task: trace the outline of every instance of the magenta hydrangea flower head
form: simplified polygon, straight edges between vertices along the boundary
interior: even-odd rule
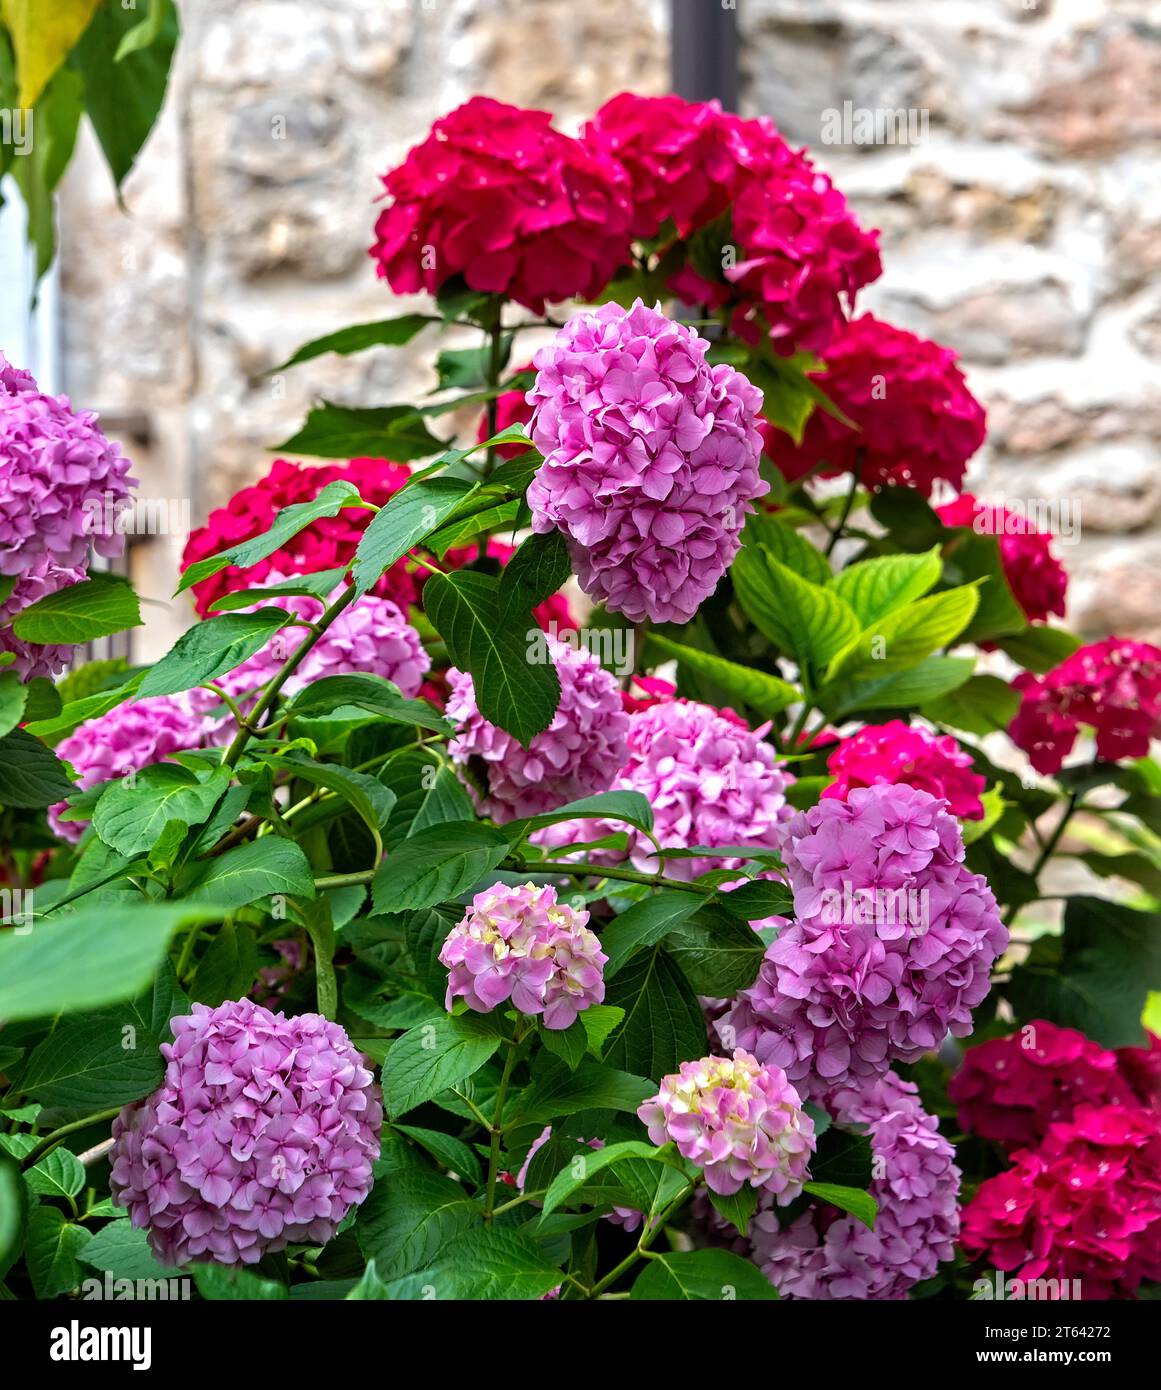
[[[588,913],[557,901],[556,888],[529,883],[513,889],[499,883],[475,895],[471,908],[446,938],[438,958],[450,970],[445,1005],[450,1010],[456,998],[463,997],[472,1010],[487,1013],[509,1000],[523,1014],[543,1017],[544,1027],[558,1031],[569,1028],[580,1012],[604,1000],[603,967],[607,959],[595,934],[587,928]]]
[[[56,756],[71,764],[77,774],[76,790],[81,791],[139,771],[148,766],[165,760],[172,753],[205,747],[214,741],[215,724],[204,715],[199,693],[211,705],[216,699],[205,691],[153,697],[119,705],[103,715],[85,722],[56,746]],[[59,820],[68,803],[61,802],[48,809],[48,820],[55,834],[73,842],[80,839],[85,827],[85,822]]]
[[[167,1064],[163,1085],[145,1100],[125,1107],[113,1125],[111,1192],[115,1203],[128,1209],[134,1226],[147,1229],[151,1248],[163,1265],[180,1266],[197,1259],[227,1265],[250,1264],[295,1242],[327,1243],[347,1213],[367,1197],[373,1182],[372,1165],[379,1155],[382,1106],[372,1074],[342,1027],[315,1013],[287,1017],[243,999],[211,1008],[195,1003],[191,1014],[171,1020],[175,1041],[160,1048]]]
[[[899,1300],[917,1283],[934,1275],[939,1263],[952,1258],[959,1225],[957,1198],[961,1175],[954,1162],[954,1148],[938,1131],[938,1120],[922,1111],[915,1086],[890,1072],[867,1087],[838,1090],[827,1099],[827,1107],[840,1127],[857,1127],[869,1136],[877,1174],[869,1189],[878,1206],[873,1229],[817,1201],[785,1227],[766,1203],[750,1224],[752,1256],[782,1296],[824,1299]]]
[[[544,813],[573,801],[608,789],[624,761],[629,720],[622,708],[616,679],[603,668],[595,654],[537,630],[535,640],[552,660],[562,688],[559,704],[548,727],[532,738],[527,747],[479,713],[472,676],[453,667],[447,672],[451,691],[446,706],[447,717],[457,724],[457,735],[448,745],[451,759],[461,767],[478,766],[485,785],[481,790],[470,779],[467,785],[480,812],[498,822]]]
[[[51,556],[45,554],[38,557],[16,581],[7,598],[0,603],[0,653],[12,653],[16,659],[6,669],[14,670],[23,682],[39,677],[51,678],[59,673],[69,661],[75,648],[66,644],[34,644],[17,637],[6,623],[24,609],[62,588],[82,581],[87,576],[84,568],[59,565]]]
[[[845,801],[827,799],[788,822],[782,853],[793,894],[795,921],[768,948],[755,983],[715,1025],[725,1044],[745,1047],[764,1062],[780,1065],[807,1098],[883,1075],[892,1060],[910,1062],[939,1044],[948,1032],[963,1037],[972,1029],[971,1011],[988,993],[990,967],[1007,946],[1008,934],[985,879],[966,870],[960,828],[943,801],[924,791],[902,786],[878,786],[853,790]]]
[[[367,593],[340,613],[281,689],[290,697],[327,676],[350,674],[373,674],[392,681],[408,699],[418,694],[432,663],[419,635],[393,600]],[[239,695],[263,686],[276,674],[306,633],[302,627],[289,627],[277,632],[266,646],[217,681],[228,694]],[[253,608],[277,606],[311,621],[318,620],[327,606],[323,601],[307,596],[287,596],[264,601]],[[283,582],[287,577],[274,571],[262,582],[268,586]],[[333,602],[341,590],[336,590],[327,602]]]
[[[798,1093],[778,1067],[761,1065],[745,1051],[737,1048],[731,1057],[712,1056],[681,1064],[678,1072],[662,1078],[659,1093],[639,1107],[637,1114],[648,1129],[651,1142],[660,1146],[672,1141],[683,1156],[703,1168],[707,1187],[721,1195],[732,1195],[747,1185],[767,1193],[781,1207],[800,1195],[815,1145],[814,1122],[802,1109]]]
[[[98,427],[93,413],[73,410],[67,396],[53,397],[40,392],[31,377],[0,358],[0,575],[23,575],[48,556],[59,568],[72,569],[86,565],[91,548],[105,556],[116,556],[123,550],[124,536],[104,522],[127,502],[131,485],[130,463]]]
[[[611,789],[637,791],[646,797],[654,814],[654,835],[663,848],[734,846],[777,849],[793,811],[785,794],[796,779],[777,763],[773,747],[736,716],[729,716],[709,705],[687,700],[660,700],[629,715],[627,755]],[[628,829],[623,823],[601,820],[561,823],[536,834],[536,842],[555,847],[600,838]],[[667,876],[689,880],[713,868],[739,868],[744,858],[698,858],[669,860],[664,868]],[[654,873],[658,867],[651,840],[629,829],[629,856],[636,867]],[[601,863],[617,857],[610,851],[596,851],[595,856]]]
[[[635,621],[688,621],[718,583],[740,547],[739,537],[754,500],[769,489],[758,473],[761,439],[756,423],[762,394],[732,367],[707,363],[707,341],[638,300],[628,311],[613,303],[575,314],[533,361],[539,372],[528,399],[535,407],[531,436],[545,458],[527,493],[536,532],[562,531],[582,588],[594,599]]]
[[[901,784],[926,790],[946,800],[952,813],[964,819],[982,819],[985,813],[981,797],[987,778],[972,772],[973,759],[950,735],[937,735],[897,719],[883,725],[865,725],[857,734],[841,741],[828,758],[827,767],[836,780],[822,791],[823,798],[845,798],[854,787]]]

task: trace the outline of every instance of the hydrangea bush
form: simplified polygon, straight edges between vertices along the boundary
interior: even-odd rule
[[[621,93],[570,137],[549,116],[479,97],[445,116],[385,178],[371,253],[379,279],[408,305],[302,346],[282,370],[306,373],[322,354],[433,349],[433,395],[422,404],[318,405],[265,471],[188,538],[178,590],[193,625],[150,667],[83,659],[82,646],[140,622],[133,588],[104,567],[120,550],[132,468],[95,419],[0,357],[0,1297],[56,1299],[91,1275],[189,1274],[200,1295],[415,1299],[962,1299],[987,1296],[997,1271],[1088,1298],[1154,1296],[1161,1274],[1160,1018],[1161,769],[1148,755],[1161,718],[1161,650],[1120,636],[1086,645],[1061,627],[1068,576],[1053,538],[966,483],[986,422],[951,351],[862,311],[855,298],[881,271],[879,240],[810,158],[772,127],[701,104]],[[1052,868],[1064,856],[1109,887],[1060,902]]]

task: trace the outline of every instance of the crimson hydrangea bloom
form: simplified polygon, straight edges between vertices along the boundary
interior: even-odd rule
[[[85,580],[87,571],[82,567],[61,566],[50,555],[40,555],[17,579],[8,597],[0,603],[0,653],[12,653],[15,658],[13,663],[1,669],[13,670],[23,682],[38,677],[53,677],[61,671],[71,658],[76,647],[65,644],[32,644],[17,637],[6,623],[25,608],[60,589]]]
[[[548,727],[533,737],[527,747],[479,713],[472,676],[453,667],[447,672],[451,690],[446,707],[447,717],[459,726],[448,752],[455,763],[465,767],[479,766],[486,785],[482,791],[469,778],[468,787],[481,813],[501,823],[521,817],[541,814],[584,796],[607,790],[625,759],[628,719],[621,707],[617,683],[593,653],[546,635],[543,639],[562,686],[559,704]]]
[[[21,576],[47,558],[63,570],[85,566],[92,549],[106,558],[121,554],[125,537],[102,523],[126,504],[135,481],[130,475],[130,462],[99,428],[94,413],[74,410],[66,396],[54,397],[40,392],[29,374],[14,368],[0,355],[0,576]]]
[[[824,1203],[815,1202],[789,1225],[782,1227],[771,1209],[760,1211],[751,1223],[752,1256],[783,1297],[826,1299],[901,1300],[917,1282],[932,1277],[940,1262],[952,1259],[959,1222],[957,1202],[961,1173],[954,1163],[954,1147],[939,1134],[937,1120],[922,1110],[915,1085],[889,1073],[867,1087],[840,1090],[827,1098],[827,1107],[839,1125],[866,1130],[879,1174],[868,1188],[878,1207],[873,1229]]]
[[[160,1047],[167,1064],[164,1084],[144,1101],[125,1107],[113,1124],[111,1191],[115,1204],[128,1208],[133,1226],[148,1229],[150,1246],[162,1264],[176,1267],[199,1259],[225,1265],[250,1264],[293,1243],[325,1244],[348,1212],[366,1198],[373,1184],[372,1165],[379,1155],[382,1106],[371,1072],[340,1026],[315,1013],[288,1018],[243,999],[211,1008],[194,1003],[191,1014],[172,1019],[174,1042]]]
[[[761,440],[755,425],[762,394],[729,365],[709,366],[706,340],[637,300],[629,311],[613,303],[577,313],[535,357],[538,374],[529,399],[535,406],[532,435],[545,460],[527,491],[535,531],[561,530],[584,592],[634,621],[688,621],[716,586],[740,547],[740,534],[755,499],[769,489],[758,473]]]
[[[937,735],[895,719],[881,726],[865,725],[856,735],[842,740],[829,757],[827,765],[836,780],[823,790],[823,798],[846,798],[854,787],[901,784],[925,790],[946,800],[953,814],[962,818],[981,819],[985,811],[980,797],[986,785],[986,778],[972,772],[972,757],[949,735]]]
[[[459,996],[476,1012],[489,1012],[508,1000],[524,1015],[542,1016],[545,1028],[556,1030],[568,1029],[582,1010],[602,1002],[605,990],[602,969],[607,959],[595,934],[586,927],[589,913],[558,902],[555,887],[528,884],[513,889],[499,882],[474,896],[472,906],[444,941],[438,958],[449,970],[446,1004],[448,1010]]]
[[[1079,1280],[1079,1296],[1089,1300],[1131,1296],[1144,1280],[1161,1280],[1161,1131],[1155,1113],[1111,1104],[1103,1107],[1080,1106],[1071,1121],[1052,1124],[1041,1146],[1016,1152],[1011,1169],[984,1181],[962,1214],[962,1245],[970,1256],[984,1255],[990,1265],[1025,1281],[1037,1279]]]
[[[785,796],[795,777],[779,765],[772,746],[736,716],[694,701],[665,699],[636,710],[628,720],[627,755],[610,789],[642,793],[653,810],[655,840],[664,848],[752,846],[756,849],[778,849],[793,811]],[[557,824],[535,834],[538,842],[553,847],[599,839],[628,830],[628,855],[636,868],[655,873],[658,867],[651,840],[620,822],[592,819]],[[714,868],[740,868],[744,857],[688,858],[666,861],[667,876],[689,880]],[[595,862],[610,862],[620,857],[608,849],[593,854]]]
[[[802,1109],[798,1093],[778,1067],[762,1066],[744,1050],[736,1049],[731,1058],[713,1056],[681,1064],[678,1073],[662,1077],[659,1093],[639,1107],[637,1112],[656,1146],[673,1141],[682,1155],[703,1168],[707,1187],[721,1195],[732,1195],[747,1185],[767,1193],[780,1207],[788,1204],[801,1193],[815,1145],[814,1122]]]
[[[842,334],[821,353],[826,372],[817,376],[823,391],[859,429],[852,430],[824,410],[815,410],[807,421],[801,445],[783,431],[768,427],[765,434],[766,450],[789,481],[797,481],[823,460],[822,477],[857,471],[861,482],[872,489],[891,484],[912,486],[928,497],[939,479],[958,489],[970,458],[985,440],[985,412],[968,389],[952,351],[865,314],[847,324]]]
[[[56,756],[71,764],[78,775],[75,790],[82,791],[165,760],[171,753],[204,747],[213,741],[214,725],[203,713],[205,706],[194,692],[148,698],[119,705],[105,714],[83,723],[55,747]],[[48,809],[49,822],[55,834],[73,842],[80,839],[86,823],[58,819],[68,805],[64,801]],[[206,692],[199,693],[211,704],[215,698]]]
[[[940,798],[906,786],[877,786],[852,790],[845,801],[829,799],[792,819],[785,829],[782,852],[793,893],[796,919],[767,950],[757,980],[715,1026],[723,1039],[783,1068],[806,1097],[883,1075],[892,1060],[910,1062],[939,1045],[948,1031],[960,1037],[971,1032],[971,1011],[989,992],[989,970],[1009,939],[986,879],[965,869],[960,829]]]
[[[478,95],[436,122],[428,138],[409,152],[404,162],[382,178],[392,204],[378,217],[372,254],[395,293],[437,292],[446,281],[460,274],[473,290],[505,295],[540,315],[547,301],[594,297],[629,258],[629,210],[626,173],[613,158],[553,129],[549,112],[522,109]]]
[[[1133,640],[1113,637],[1081,648],[1044,676],[1023,672],[1012,683],[1022,696],[1020,708],[1009,729],[1013,741],[1027,752],[1034,769],[1047,775],[1058,772],[1071,751],[1082,724],[1094,729],[1098,756],[1108,761],[1147,756],[1151,739],[1161,730],[1161,648]]]
[[[263,534],[289,505],[313,500],[326,485],[339,480],[354,483],[364,499],[381,507],[406,483],[410,475],[408,468],[381,459],[357,458],[346,464],[311,466],[276,459],[267,474],[252,486],[239,489],[225,506],[211,513],[206,525],[192,532],[182,557],[182,570],[231,546]],[[214,601],[228,593],[262,586],[273,572],[287,577],[348,566],[373,513],[363,508],[343,508],[334,518],[323,518],[306,527],[269,556],[242,570],[231,565],[193,586],[198,614],[205,617]],[[404,610],[416,600],[419,590],[405,559],[392,566],[376,585],[375,593],[398,603]]]
[[[1143,1048],[1129,1047],[1117,1049],[1115,1053],[1120,1073],[1140,1103],[1161,1115],[1161,1037],[1149,1033],[1147,1046]]]
[[[960,1127],[1012,1149],[1036,1144],[1045,1136],[1052,1121],[1067,1120],[1079,1104],[1135,1104],[1133,1092],[1119,1072],[1117,1056],[1074,1030],[1036,1019],[1008,1038],[991,1040],[969,1049],[960,1068],[952,1077],[947,1088],[950,1099],[957,1104]]]
[[[969,493],[964,493],[951,502],[936,509],[938,517],[949,527],[970,527],[978,533],[996,535],[1003,573],[1016,601],[1030,622],[1046,621],[1051,615],[1064,617],[1068,580],[1067,571],[1052,550],[1053,535],[1038,530],[1029,519],[999,506],[981,501]]]

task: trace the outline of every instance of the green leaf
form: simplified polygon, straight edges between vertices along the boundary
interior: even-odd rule
[[[919,600],[888,614],[876,623],[863,629],[834,656],[827,671],[828,681],[848,680],[874,672],[880,675],[912,668],[939,648],[950,644],[970,621],[978,602],[978,591],[974,586],[944,591]]]
[[[20,639],[37,644],[78,644],[142,625],[137,597],[127,581],[111,575],[97,574],[87,580],[59,589],[20,611],[12,621],[12,630]]]
[[[876,1200],[866,1190],[833,1183],[809,1181],[804,1184],[804,1191],[853,1215],[867,1227],[873,1229],[878,1208]]]
[[[648,639],[650,647],[655,647],[667,657],[676,658],[681,665],[715,683],[734,699],[747,705],[763,720],[771,718],[802,697],[801,691],[793,685],[766,672],[743,666],[716,655],[683,645],[651,632]]]
[[[439,1164],[470,1182],[479,1185],[483,1180],[483,1172],[479,1159],[471,1148],[461,1140],[442,1132],[408,1125],[396,1125],[396,1129],[410,1138],[434,1157]]]
[[[724,910],[746,922],[756,922],[770,916],[793,916],[793,895],[786,883],[769,879],[757,879],[721,893],[718,903]]]
[[[851,606],[863,628],[873,625],[888,614],[922,597],[941,578],[942,562],[939,547],[935,546],[929,551],[916,555],[889,555],[857,562],[841,572],[833,581],[833,587]]]
[[[391,1283],[389,1296],[394,1299],[468,1300],[482,1302],[538,1299],[562,1282],[560,1268],[549,1261],[534,1242],[519,1233],[493,1226],[482,1230],[469,1230],[443,1246],[435,1263]]]
[[[681,1301],[773,1301],[778,1299],[777,1291],[756,1266],[731,1252],[718,1249],[706,1249],[687,1253],[661,1253],[652,1258],[634,1283],[631,1293],[632,1300]]]
[[[374,1259],[380,1277],[387,1281],[430,1266],[455,1237],[462,1235],[480,1220],[479,1208],[456,1182],[427,1170],[401,1171],[376,1186],[360,1211],[355,1230],[364,1256]]]
[[[983,674],[972,677],[953,691],[923,704],[921,713],[932,721],[980,736],[1007,729],[1019,708],[1020,694],[1008,683],[995,676]]]
[[[409,1030],[392,1043],[382,1068],[384,1103],[390,1118],[394,1120],[451,1087],[457,1086],[481,1068],[499,1048],[501,1039],[492,1026],[473,1016],[448,1016]]]
[[[20,1253],[24,1239],[29,1203],[28,1189],[22,1179],[18,1165],[7,1153],[0,1151],[0,1280],[6,1275]]]
[[[655,947],[651,952],[638,954],[623,968],[606,994],[605,1003],[625,1009],[625,1021],[611,1037],[604,1054],[606,1062],[633,1074],[659,1078],[677,1069],[681,1062],[706,1055],[706,1031],[700,1004],[680,968],[665,951]]]
[[[49,269],[56,251],[56,213],[54,193],[73,154],[78,127],[83,107],[83,86],[77,74],[66,68],[57,72],[32,111],[31,149],[21,156],[12,158],[9,166],[13,180],[20,189],[26,208],[27,241],[35,250],[35,267],[38,280]]]
[[[104,903],[38,920],[30,934],[0,933],[0,1016],[9,1021],[83,1010],[134,998],[151,982],[170,937],[178,927],[208,921],[220,915],[216,909],[186,901],[119,904],[115,913]]]
[[[665,938],[666,948],[696,993],[715,997],[730,997],[755,982],[765,949],[764,941],[753,929],[738,920],[718,904],[702,906],[699,911],[678,924]]]
[[[115,54],[114,62],[119,63],[132,54],[147,48],[162,36],[169,13],[173,6],[173,0],[146,0],[147,8],[146,17],[127,32],[122,39]]]
[[[335,763],[324,764],[296,754],[288,756],[268,758],[269,762],[276,772],[289,773],[315,786],[334,793],[349,805],[368,827],[376,846],[376,863],[382,855],[381,831],[387,823],[395,804],[395,796],[383,783],[373,777]]]
[[[551,825],[576,819],[598,819],[620,822],[647,832],[652,832],[654,823],[652,810],[646,797],[635,791],[610,791],[592,795],[566,804],[551,812],[507,823],[505,830],[510,840],[514,841],[517,836],[523,838],[535,831]]]
[[[703,900],[693,893],[677,890],[661,890],[632,905],[601,930],[601,948],[609,958],[602,972],[606,983],[614,978],[635,954],[656,944],[678,925],[701,908]]]
[[[1140,1020],[1150,991],[1161,989],[1161,915],[1094,898],[1078,896],[1067,899],[1062,937],[1043,936],[1036,940],[1025,962],[1013,970],[1006,992],[1019,1020],[1044,1018],[1079,1031],[1108,1048],[1143,1045],[1145,1038]]]
[[[498,831],[478,821],[441,823],[419,832],[398,844],[381,864],[372,885],[373,902],[378,912],[397,912],[426,907],[454,898],[477,885],[508,854],[509,840]]]
[[[718,1214],[733,1225],[743,1237],[747,1235],[750,1221],[757,1209],[758,1198],[756,1189],[745,1185],[734,1194],[727,1196],[712,1191],[708,1193],[711,1202]]]
[[[619,1008],[603,1004],[590,1006],[580,1015],[580,1020],[585,1030],[589,1050],[595,1057],[601,1057],[606,1039],[624,1019],[624,1011]]]
[[[39,808],[49,806],[68,797],[74,789],[73,783],[63,763],[43,744],[24,730],[14,728],[0,740],[0,805],[17,808]]]
[[[997,645],[1010,657],[1022,667],[1037,674],[1042,674],[1054,668],[1080,648],[1081,640],[1073,634],[1061,629],[1049,626],[1034,625],[1017,634],[1002,637],[997,640]]]
[[[377,512],[359,542],[351,571],[359,595],[368,592],[388,568],[436,530],[479,485],[457,478],[438,476],[411,482],[393,497]]]
[[[813,584],[827,586],[832,582],[832,572],[828,558],[803,535],[791,525],[779,520],[778,515],[759,513],[750,519],[746,529],[745,544],[762,549],[767,556],[794,571],[797,575]]]
[[[138,698],[184,692],[230,671],[265,646],[273,634],[291,619],[291,614],[277,607],[265,607],[253,613],[224,615],[199,622],[184,633],[165,656],[148,671],[138,690]]]
[[[304,852],[295,842],[280,838],[267,837],[231,849],[210,863],[188,890],[186,901],[215,903],[222,910],[230,910],[249,905],[274,893],[311,899],[315,894],[312,871]]]
[[[1005,572],[996,536],[966,532],[953,539],[947,550],[947,575],[949,584],[961,584],[975,581],[979,583],[979,603],[970,623],[963,632],[961,641],[977,643],[1007,635],[1019,634],[1028,627],[1028,619],[1014,597]]]
[[[336,589],[343,584],[346,574],[346,567],[339,567],[308,575],[297,575],[281,582],[256,588],[233,591],[220,596],[211,603],[209,611],[213,614],[245,608],[266,600],[279,600],[288,596],[310,596],[325,602]]]
[[[349,326],[312,340],[296,350],[294,354],[272,371],[279,372],[324,354],[333,352],[344,356],[363,351],[374,346],[401,346],[411,341],[425,327],[433,321],[430,316],[412,312],[390,319]]]
[[[640,1105],[656,1091],[655,1083],[644,1078],[587,1060],[574,1070],[561,1060],[555,1060],[539,1069],[532,1083],[519,1098],[512,1123],[540,1124],[563,1115],[573,1115],[587,1110],[606,1109],[633,1114]]]
[[[250,927],[227,920],[217,931],[198,963],[191,990],[191,1000],[215,1008],[228,999],[238,999],[249,993],[258,971],[258,952],[254,930]]]
[[[100,5],[71,58],[84,80],[86,113],[93,125],[115,183],[119,187],[132,168],[155,123],[163,103],[169,72],[180,29],[175,5],[166,5],[156,36],[148,45],[134,48],[129,42],[140,21],[135,9],[113,3]]]
[[[84,1276],[77,1259],[85,1250],[91,1239],[90,1233],[79,1226],[69,1223],[59,1208],[40,1204],[29,1215],[27,1226],[26,1259],[32,1285],[38,1299],[52,1299],[77,1288]]]
[[[190,565],[182,574],[176,593],[180,593],[231,565],[244,569],[267,557],[315,521],[336,516],[346,507],[360,507],[367,510],[369,504],[363,502],[355,485],[345,479],[328,483],[313,500],[290,505],[279,512],[273,524],[267,531]]]
[[[204,1300],[215,1301],[280,1301],[289,1298],[288,1288],[281,1281],[263,1277],[253,1271],[242,1267],[234,1268],[213,1264],[194,1264],[191,1270],[198,1292]]]
[[[128,858],[144,853],[153,846],[169,821],[176,821],[187,827],[200,824],[208,818],[229,783],[229,769],[221,768],[203,781],[185,767],[174,763],[160,763],[141,769],[131,785],[125,781],[115,781],[108,786],[97,803],[92,820],[95,831],[104,842]]]
[[[30,1190],[34,1194],[51,1198],[75,1197],[85,1185],[85,1169],[74,1154],[62,1146],[58,1146],[32,1167],[25,1172],[24,1176]]]
[[[306,422],[298,433],[274,449],[278,453],[342,459],[357,457],[389,457],[398,464],[436,454],[445,448],[445,443],[429,432],[421,414],[412,406],[394,406],[367,408],[351,408],[324,401],[309,412]]]
[[[544,638],[528,611],[501,601],[497,581],[480,573],[465,571],[446,576],[433,574],[425,583],[423,599],[426,612],[445,641],[454,664],[472,675],[478,708],[483,716],[512,735],[525,746],[551,722],[560,700],[560,683],[545,646],[542,661],[536,658]]]
[[[20,79],[18,105],[23,108],[34,107],[48,83],[57,72],[85,31],[100,0],[60,0],[47,12],[33,0],[4,0],[2,10]]]
[[[117,688],[94,692],[66,702],[59,714],[28,723],[26,731],[39,738],[56,738],[70,733],[82,723],[99,717],[132,697],[136,692],[146,673],[142,670]]]
[[[391,1296],[388,1287],[379,1276],[374,1258],[368,1262],[363,1274],[359,1280],[346,1296],[346,1301],[379,1301],[388,1300]]]
[[[801,664],[820,668],[858,634],[858,622],[851,607],[834,591],[803,579],[763,550],[745,546],[739,553],[731,572],[738,599],[745,613],[766,637]]]
[[[441,558],[454,549],[474,543],[488,533],[494,532],[510,534],[526,524],[529,513],[524,503],[518,500],[507,500],[473,512],[462,519],[454,518],[428,539],[427,545]]]
[[[971,677],[975,664],[975,658],[942,656],[929,656],[913,668],[880,676],[831,683],[819,696],[820,707],[834,718],[841,718],[860,710],[873,709],[905,709],[938,698],[959,687]]]
[[[558,591],[571,576],[571,562],[563,535],[554,529],[548,532],[533,534],[526,539],[508,561],[500,575],[500,599],[503,604],[517,588],[522,590],[529,607],[539,604]]]
[[[873,517],[890,532],[894,540],[905,550],[912,552],[924,550],[935,544],[942,545],[948,538],[948,531],[943,522],[925,498],[912,487],[896,485],[880,489],[871,499],[870,509]]]
[[[406,699],[392,682],[371,674],[352,674],[325,677],[309,685],[295,696],[289,707],[295,717],[314,718],[352,707],[393,723],[421,728],[445,735],[453,733],[453,726],[426,701]]]
[[[588,1038],[579,1015],[567,1029],[549,1029],[541,1021],[538,1031],[541,1043],[546,1050],[562,1060],[571,1070],[575,1070],[588,1052]]]
[[[95,1234],[80,1256],[84,1264],[111,1275],[115,1279],[149,1280],[168,1279],[178,1275],[178,1270],[160,1265],[149,1249],[146,1230],[134,1228],[129,1220],[119,1219],[110,1222]]]
[[[831,1127],[818,1136],[816,1150],[808,1168],[813,1182],[865,1190],[871,1184],[873,1173],[873,1157],[869,1139],[861,1135]]]
[[[436,825],[473,819],[474,811],[470,798],[451,766],[438,752],[430,749],[413,749],[391,759],[378,776],[396,797],[395,805],[384,831],[387,843],[393,847],[406,837]]]
[[[0,675],[0,736],[6,735],[23,720],[28,694],[28,688],[13,671],[2,671]]]
[[[684,1176],[684,1165],[671,1144],[661,1148],[646,1142],[634,1140],[613,1144],[587,1154],[583,1154],[556,1175],[544,1195],[541,1223],[554,1211],[593,1181],[599,1173],[630,1161],[675,1169]]]

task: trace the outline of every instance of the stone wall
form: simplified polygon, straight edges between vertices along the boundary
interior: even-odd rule
[[[1161,164],[1161,5],[1121,0],[738,0],[746,110],[771,114],[791,139],[812,145],[869,222],[882,228],[886,272],[865,305],[957,348],[990,413],[991,439],[973,478],[992,500],[1070,497],[1082,507],[1083,537],[1065,556],[1075,576],[1070,620],[1087,632],[1121,631],[1161,638],[1154,597],[1161,568],[1161,483],[1155,442],[1161,417]],[[554,110],[569,129],[616,90],[664,91],[668,77],[667,0],[181,0],[186,32],[164,117],[124,192],[129,215],[119,214],[97,155],[87,146],[70,173],[63,206],[62,299],[66,384],[78,401],[124,417],[141,414],[152,436],[131,446],[149,496],[190,502],[195,522],[268,465],[270,447],[291,433],[317,394],[354,404],[406,399],[433,384],[421,353],[380,350],[349,359],[324,358],[278,377],[265,374],[303,340],[332,328],[406,309],[375,279],[368,255],[379,177],[440,115],[475,91]],[[139,540],[133,571],[155,606],[134,655],[156,657],[189,613],[169,600],[183,536]],[[849,101],[853,110],[926,112],[926,131],[914,146],[822,143],[825,125]]]

